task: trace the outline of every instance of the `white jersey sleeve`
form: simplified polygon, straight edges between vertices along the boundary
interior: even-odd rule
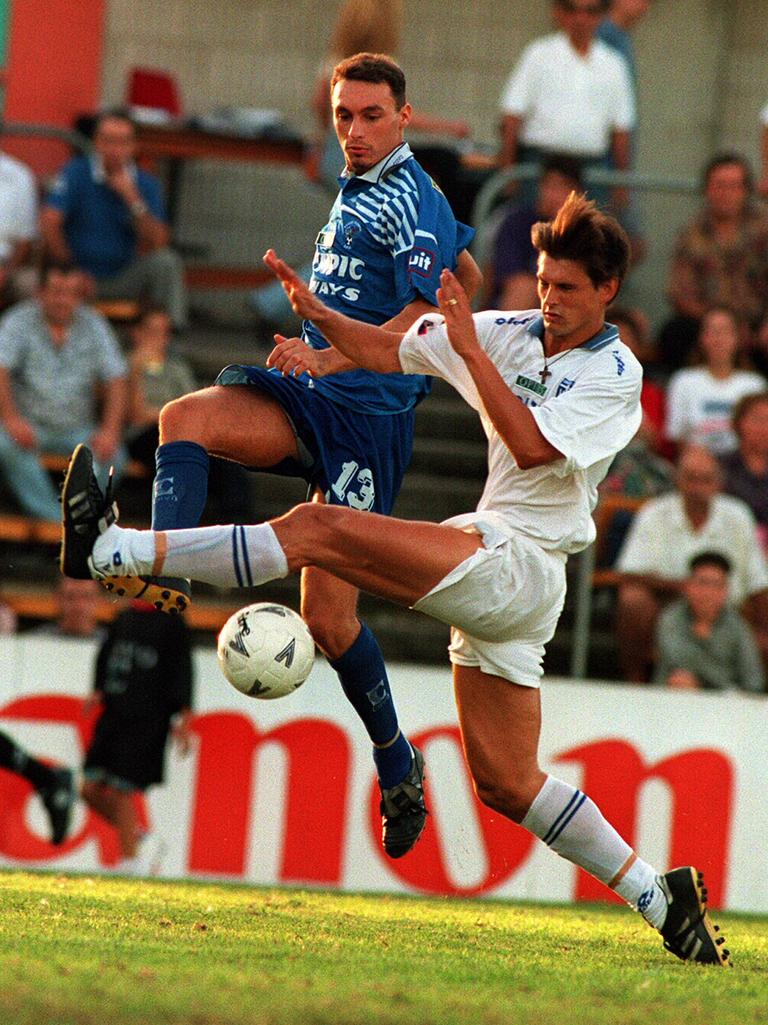
[[[416,320],[402,339],[399,351],[399,359],[403,373],[432,375],[447,381],[455,388],[473,409],[480,410],[481,402],[476,386],[463,360],[452,347],[448,338],[444,319],[441,314],[429,313]]]
[[[556,473],[563,477],[577,470],[584,470],[623,449],[638,431],[642,417],[640,399],[642,369],[631,351],[622,343],[615,342],[601,352],[594,354],[586,371],[581,373],[565,388],[542,405],[529,407],[542,434],[565,458],[552,466]]]

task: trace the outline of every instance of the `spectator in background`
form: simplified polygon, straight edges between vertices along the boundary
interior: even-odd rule
[[[677,689],[696,690],[719,690],[738,689],[755,692],[764,692],[764,671],[759,652],[750,627],[733,607],[728,606],[730,562],[721,552],[705,551],[691,559],[689,574],[681,587],[682,596],[666,608],[659,619],[656,636],[657,661],[654,682]]]
[[[129,377],[126,440],[129,455],[143,464],[152,474],[155,463],[155,452],[158,445],[158,416],[164,404],[195,389],[196,383],[191,367],[184,358],[170,351],[172,324],[168,314],[162,307],[146,307],[131,332],[132,347],[129,358]]]
[[[29,298],[35,291],[36,273],[31,264],[33,240],[37,237],[38,223],[38,202],[37,185],[33,174],[26,165],[5,153],[0,152],[0,304],[5,305],[23,298]]]
[[[598,167],[628,170],[630,166],[630,134],[635,126],[635,109],[632,86],[625,62],[619,54],[596,37],[599,26],[608,9],[608,0],[555,0],[554,13],[563,30],[535,40],[526,47],[507,83],[501,99],[502,139],[499,161],[501,167],[526,163],[540,164],[545,154],[555,152],[567,154],[580,160],[585,168]],[[621,211],[627,204],[626,190],[614,188],[612,195],[614,208]],[[521,192],[528,199],[535,191],[528,187]],[[602,200],[599,190],[591,189],[594,198]]]
[[[58,579],[55,588],[56,610],[54,619],[34,629],[35,636],[67,637],[74,638],[100,638],[101,632],[98,615],[99,605],[103,598],[103,591],[98,585],[94,588],[91,580],[69,579],[65,581]]]
[[[764,391],[746,396],[739,401],[733,411],[732,420],[733,429],[738,441],[738,447],[721,457],[724,492],[740,499],[748,505],[757,520],[759,537],[764,551],[768,555],[768,391]]]
[[[747,505],[736,498],[719,493],[721,480],[719,466],[713,454],[702,446],[688,445],[682,450],[677,469],[677,490],[650,500],[635,515],[618,559],[617,568],[624,576],[618,590],[617,631],[620,660],[625,679],[632,682],[646,682],[652,661],[654,632],[660,611],[672,599],[680,595],[691,557],[701,552],[713,550],[727,553],[733,567],[730,597],[733,604],[742,609],[753,628],[763,656],[768,653],[768,567],[757,542],[755,520]]]
[[[713,307],[701,317],[695,358],[700,365],[676,371],[670,379],[667,394],[665,435],[672,443],[695,442],[705,446],[718,455],[733,451],[737,446],[737,438],[731,427],[731,415],[736,404],[743,396],[765,391],[766,381],[760,374],[738,368],[740,340],[737,318],[731,310],[723,307]]]
[[[537,254],[531,239],[531,229],[536,222],[552,220],[571,192],[581,190],[580,163],[571,157],[553,154],[544,158],[537,188],[536,202],[530,205],[514,205],[502,220],[495,237],[492,262],[489,273],[489,297],[485,308],[507,310],[523,310],[538,308],[539,302],[537,291]]]
[[[607,15],[600,24],[597,31],[597,37],[620,54],[626,63],[636,110],[638,101],[638,80],[637,65],[632,31],[648,12],[651,5],[651,0],[611,0]],[[635,260],[640,259],[645,253],[645,244],[642,206],[638,192],[630,189],[627,208],[622,212],[622,222],[633,244],[633,256]],[[634,169],[637,149],[637,131],[635,127],[630,134],[629,170]]]
[[[159,444],[158,422],[160,411],[165,404],[195,390],[197,384],[190,365],[183,357],[170,351],[172,326],[169,315],[161,308],[149,307],[142,311],[140,318],[133,330],[128,395],[128,410],[126,438],[128,454],[145,466],[150,475],[154,474],[156,450]],[[216,502],[221,522],[251,522],[251,512],[249,475],[243,467],[228,460],[211,457],[209,493]]]
[[[181,258],[169,248],[170,231],[166,222],[159,181],[135,165],[136,143],[135,130],[130,118],[120,110],[100,114],[96,122],[92,155],[75,157],[64,166],[44,202],[41,218],[41,229],[46,255],[54,260],[74,263],[86,273],[90,296],[107,299],[140,299],[155,303],[169,310],[175,328],[182,329],[187,322],[187,302]]]
[[[0,768],[21,776],[33,786],[40,797],[50,822],[51,832],[51,843],[58,846],[66,837],[76,796],[74,775],[70,770],[63,768],[54,768],[30,755],[4,731],[0,731]]]
[[[158,839],[141,828],[134,797],[164,779],[164,760],[168,735],[172,734],[182,754],[189,751],[193,676],[189,632],[182,617],[165,616],[146,603],[135,601],[115,618],[98,653],[93,691],[84,708],[86,714],[96,707],[102,709],[84,762],[81,795],[88,805],[117,829],[122,860],[118,868],[128,873],[155,874],[162,847]]]
[[[745,342],[748,349],[758,345],[768,306],[768,212],[754,202],[751,170],[747,161],[736,153],[720,153],[711,159],[704,170],[703,185],[704,202],[700,211],[682,230],[677,239],[669,276],[668,295],[674,314],[662,327],[659,337],[659,359],[669,373],[686,365],[696,342],[702,317],[713,306],[723,306],[732,310],[744,325],[747,335]]]
[[[39,458],[45,452],[69,454],[73,445],[87,440],[102,471],[113,463],[118,474],[126,459],[121,437],[126,397],[126,365],[117,340],[105,318],[82,303],[82,272],[69,266],[48,265],[44,270],[38,297],[13,306],[0,321],[0,468],[13,495],[26,514],[45,520],[60,521],[60,510],[57,491]]]

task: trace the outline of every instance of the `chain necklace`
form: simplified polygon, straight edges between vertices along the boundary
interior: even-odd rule
[[[573,347],[571,347],[556,355],[550,361],[545,355],[544,360],[544,368],[538,372],[543,385],[548,377],[552,376],[552,371],[548,368],[563,356],[572,351]]]

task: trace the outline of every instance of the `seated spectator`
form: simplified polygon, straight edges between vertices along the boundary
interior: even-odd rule
[[[737,154],[725,153],[716,155],[708,164],[703,175],[704,202],[700,211],[678,236],[671,267],[667,295],[674,313],[662,328],[659,337],[659,359],[669,373],[684,367],[697,339],[701,318],[713,306],[724,306],[733,310],[748,331],[747,346],[756,345],[768,306],[768,211],[754,202],[751,170],[747,161]]]
[[[0,152],[0,303],[6,305],[22,298],[29,298],[35,290],[36,272],[31,263],[33,241],[37,235],[38,213],[37,185],[33,174],[27,166],[7,154]]]
[[[128,454],[145,466],[152,476],[155,471],[155,455],[159,442],[158,420],[160,411],[165,404],[196,389],[197,385],[191,367],[183,357],[170,351],[172,326],[168,314],[160,307],[147,307],[132,331],[132,350],[130,358],[127,441]],[[220,522],[249,522],[251,517],[249,474],[241,465],[213,456],[210,463],[209,490],[217,505]]]
[[[166,223],[159,182],[150,174],[135,166],[136,143],[134,126],[127,115],[119,111],[110,111],[97,118],[92,156],[76,156],[63,167],[44,203],[41,218],[41,229],[46,256],[58,261],[73,262],[88,275],[90,295],[106,299],[141,299],[160,305],[168,310],[176,328],[184,328],[187,318],[187,302],[181,258],[168,247],[170,232]]]
[[[104,592],[98,582],[90,579],[84,580],[69,578],[57,579],[55,587],[56,611],[54,619],[35,628],[33,632],[37,636],[84,638],[100,638],[102,633],[98,617],[99,602],[104,598]]]
[[[581,188],[580,163],[573,158],[554,154],[545,159],[538,184],[536,203],[529,205],[513,205],[503,218],[495,236],[492,259],[489,273],[487,309],[524,310],[538,307],[537,282],[537,253],[531,241],[531,229],[536,222],[552,220],[571,192]]]
[[[132,347],[129,359],[129,382],[126,439],[129,455],[144,464],[153,475],[155,467],[155,454],[158,444],[158,420],[160,411],[166,403],[195,389],[197,385],[191,367],[183,357],[169,352],[172,326],[169,315],[161,307],[146,307],[131,333]]]
[[[691,560],[689,574],[682,587],[682,597],[666,607],[659,620],[656,637],[657,663],[653,682],[677,689],[696,690],[719,690],[738,689],[764,693],[764,672],[758,649],[750,627],[734,608],[728,606],[730,562],[721,552],[702,552]]]
[[[737,438],[731,427],[731,415],[737,401],[746,395],[764,391],[767,382],[760,374],[738,368],[739,332],[736,317],[728,308],[715,307],[705,313],[701,319],[696,354],[699,365],[675,372],[669,380],[665,432],[668,440],[675,443],[692,442],[703,445],[718,455],[733,451],[737,445]]]
[[[732,415],[733,429],[738,439],[738,447],[721,458],[724,492],[740,499],[749,506],[757,521],[759,536],[764,550],[768,555],[768,390],[743,397],[737,404]]]
[[[623,575],[618,591],[617,628],[620,661],[625,678],[633,682],[647,681],[652,658],[654,633],[659,613],[665,604],[680,595],[691,557],[703,551],[716,550],[727,553],[732,565],[730,600],[744,612],[754,629],[762,655],[768,654],[768,566],[757,541],[755,520],[747,505],[736,498],[720,494],[720,470],[714,455],[702,446],[688,445],[681,452],[677,470],[677,490],[647,501],[634,517],[616,566]]]
[[[0,470],[21,508],[30,516],[59,522],[60,514],[57,490],[40,460],[40,455],[49,452],[68,455],[76,444],[86,441],[93,449],[101,473],[113,463],[118,476],[127,456],[120,441],[126,394],[126,365],[113,330],[102,316],[82,303],[82,272],[69,267],[51,265],[44,269],[38,297],[13,306],[0,320]]]

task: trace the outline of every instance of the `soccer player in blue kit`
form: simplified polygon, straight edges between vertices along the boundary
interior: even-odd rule
[[[155,531],[197,526],[206,502],[209,454],[230,458],[250,468],[305,477],[316,500],[389,515],[411,456],[415,407],[430,390],[426,376],[382,374],[364,370],[332,348],[308,320],[302,326],[311,372],[295,377],[258,366],[226,366],[214,385],[176,400],[162,409],[151,522]],[[456,221],[442,193],[415,160],[403,136],[411,116],[402,69],[386,55],[358,54],[337,64],[330,83],[333,118],[346,163],[340,179],[341,188],[326,224],[317,237],[310,287],[326,305],[360,321],[404,331],[422,314],[435,310],[441,270],[452,269],[470,296],[477,290],[482,276],[467,249],[473,230]],[[356,617],[358,589],[312,566],[303,572],[301,610],[317,643],[338,674],[343,690],[369,732],[382,795],[383,845],[388,856],[400,857],[410,850],[424,827],[423,758],[400,730],[382,654],[370,629]],[[188,581],[151,577],[115,577],[103,582],[114,593],[143,598],[168,611],[185,608],[190,596]]]

